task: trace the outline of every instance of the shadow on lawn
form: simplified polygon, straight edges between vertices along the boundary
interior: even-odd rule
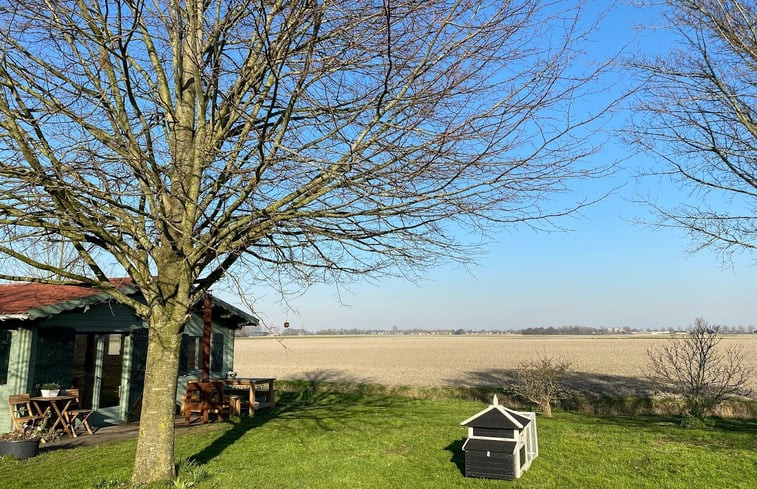
[[[243,417],[226,421],[228,423],[232,423],[235,425],[200,451],[195,454],[188,458],[201,464],[205,464],[220,454],[227,448],[232,445],[249,431],[263,425],[275,416],[276,408],[270,410],[258,412],[252,417]]]
[[[230,420],[234,425],[210,444],[189,458],[203,464],[207,463],[236,442],[248,432],[265,424],[273,419],[293,419],[315,423],[318,428],[326,431],[335,429],[335,420],[341,426],[349,422],[357,406],[362,410],[374,408],[380,413],[382,408],[389,408],[401,402],[392,396],[376,395],[373,387],[362,383],[357,379],[336,371],[321,370],[309,372],[305,381],[301,383],[295,391],[277,393],[276,407],[258,412],[252,417],[242,417],[236,420]],[[298,429],[283,423],[276,427],[281,430]],[[365,423],[365,417],[360,421]],[[383,422],[377,419],[377,423]]]
[[[675,432],[690,433],[694,430],[703,430],[707,432],[721,432],[740,433],[757,435],[757,420],[729,419],[714,417],[708,418],[701,428],[689,428],[681,426],[681,416],[667,415],[644,415],[622,416],[587,416],[580,418],[574,419],[573,422],[591,425],[598,423],[611,424],[636,429],[657,429],[670,433],[671,428]],[[751,439],[750,443],[755,444]]]
[[[444,448],[451,454],[450,461],[452,463],[456,466],[462,475],[466,474],[465,473],[465,463],[464,452],[462,448],[466,439],[461,439],[454,441]]]
[[[557,406],[566,411],[615,416],[675,416],[682,410],[682,402],[660,394],[655,385],[643,376],[635,377],[583,372],[571,372],[563,382],[567,392],[556,402]],[[514,408],[533,409],[533,403],[516,396],[507,386],[515,379],[515,369],[492,369],[466,372],[454,380],[459,386],[463,386],[472,393],[472,399],[490,403],[492,394],[496,393]],[[729,431],[754,433],[755,424],[744,419],[754,418],[755,406],[754,399],[733,399],[726,401],[715,410],[716,416],[712,418],[717,429]],[[454,382],[449,378],[447,382]]]
[[[334,421],[338,421],[342,426],[350,421],[357,406],[362,411],[375,408],[377,413],[382,413],[383,409],[393,407],[403,402],[397,396],[389,395],[382,391],[380,387],[365,383],[361,379],[347,375],[342,372],[325,370],[307,372],[305,381],[300,384],[281,411],[277,410],[278,417],[305,420],[315,423],[322,430],[333,430]]]
[[[752,434],[757,435],[757,419],[747,420],[715,418],[715,428],[723,431],[727,431]]]
[[[569,391],[584,395],[615,397],[647,397],[653,395],[655,391],[653,384],[642,377],[634,377],[581,372],[570,372],[564,382]],[[447,379],[447,382],[477,387],[487,386],[505,388],[515,377],[515,369],[490,369],[466,372],[456,379]]]

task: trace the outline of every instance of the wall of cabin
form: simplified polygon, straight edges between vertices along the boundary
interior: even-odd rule
[[[203,319],[198,316],[193,316],[185,328],[183,333],[176,401],[177,411],[181,407],[186,388],[187,381],[201,378],[202,374],[201,355],[202,349]],[[212,322],[211,341],[210,376],[216,378],[223,378],[228,370],[233,370],[234,358],[234,330],[223,326],[214,321]]]
[[[12,424],[7,404],[7,397],[12,394],[29,392],[29,369],[34,331],[25,327],[12,330],[0,330],[3,335],[3,354],[0,359],[3,365],[0,369],[4,375],[0,376],[0,398],[4,401],[0,406],[0,432],[6,432],[12,430]]]
[[[118,303],[104,303],[73,311],[66,311],[49,318],[35,322],[32,328],[19,327],[26,321],[18,321],[18,329],[0,329],[0,364],[7,356],[7,367],[0,365],[0,432],[9,431],[12,427],[6,401],[8,395],[22,393],[39,394],[38,385],[49,382],[56,382],[64,386],[78,387],[82,393],[83,405],[100,411],[94,415],[93,424],[122,422],[139,415],[147,347],[147,330],[143,321],[134,314],[132,310]],[[182,364],[177,389],[177,406],[181,405],[187,379],[201,377],[200,351],[203,326],[201,317],[194,315],[185,328],[182,349]],[[234,331],[214,321],[212,327],[211,358],[211,377],[222,377],[233,368]],[[107,390],[113,406],[102,407],[97,403],[106,398],[93,395]],[[103,374],[98,377],[94,376],[94,369]]]

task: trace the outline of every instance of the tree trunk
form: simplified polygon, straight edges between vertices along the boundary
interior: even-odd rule
[[[538,403],[540,409],[545,417],[552,417],[552,411],[550,401],[549,399],[544,399],[546,400],[542,400]]]
[[[150,320],[150,326],[140,424],[132,482],[139,484],[145,484],[160,480],[171,480],[174,476],[174,442],[175,402],[181,339],[179,332],[183,322],[171,316],[162,316]]]

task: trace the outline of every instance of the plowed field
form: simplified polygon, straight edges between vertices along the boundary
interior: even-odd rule
[[[647,349],[666,341],[665,337],[610,336],[594,337],[570,336],[508,336],[379,336],[244,338],[237,339],[235,347],[235,368],[240,376],[275,377],[281,379],[302,379],[324,381],[417,386],[499,386],[506,382],[510,371],[522,362],[538,355],[571,359],[575,373],[569,381],[573,387],[581,390],[612,395],[628,395],[647,393],[651,390],[643,375],[647,360]],[[724,336],[720,348],[741,344],[754,373],[751,387],[757,392],[757,335]]]

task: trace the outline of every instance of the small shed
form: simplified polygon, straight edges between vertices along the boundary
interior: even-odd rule
[[[19,393],[36,393],[40,384],[51,382],[80,389],[83,407],[95,410],[92,421],[97,425],[125,422],[138,412],[141,405],[148,332],[147,324],[130,308],[116,302],[104,292],[83,284],[52,285],[37,283],[0,283],[0,434],[10,430],[12,426],[5,401],[9,395]],[[258,325],[259,319],[217,298],[211,297],[211,339],[209,364],[211,376],[220,377],[234,368],[234,331],[246,325]],[[204,326],[204,303],[192,307],[191,316],[182,333],[176,404],[181,407],[187,380],[202,376],[201,352]],[[112,279],[113,284],[123,292],[142,300],[140,292],[130,279]]]
[[[536,416],[534,412],[518,412],[500,405],[495,394],[492,405],[460,423],[468,428],[468,437],[462,448],[465,453],[465,477],[473,477],[513,480],[520,477],[538,455]]]

